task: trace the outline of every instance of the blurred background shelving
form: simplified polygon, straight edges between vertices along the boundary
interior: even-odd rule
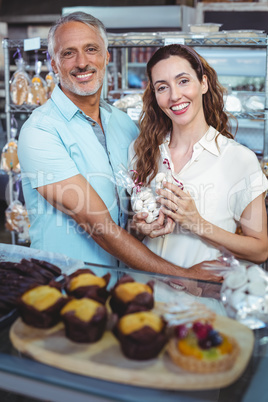
[[[47,34],[51,24],[63,13],[79,10],[89,12],[103,21],[109,34],[109,48],[111,56],[102,96],[113,104],[127,95],[137,94],[141,96],[146,85],[146,63],[156,49],[172,40],[192,46],[207,59],[217,72],[221,83],[227,90],[229,104],[236,105],[232,113],[238,118],[239,128],[235,139],[254,150],[259,157],[268,153],[267,114],[268,95],[267,58],[268,1],[228,2],[201,2],[188,0],[162,1],[97,1],[90,1],[90,8],[87,1],[60,0],[56,2],[49,0],[45,3],[39,4],[32,0],[22,4],[19,0],[0,0],[0,39],[8,38],[7,49],[0,49],[0,151],[6,142],[9,134],[9,118],[14,115],[18,123],[18,133],[21,126],[35,107],[31,105],[14,106],[7,95],[5,88],[5,73],[7,79],[11,77],[16,68],[13,56],[15,47],[23,48],[24,39],[41,37],[41,47],[38,55],[43,64],[41,71],[43,76],[48,72],[44,62]],[[221,27],[219,33],[190,32],[189,24],[219,23]],[[0,173],[0,202],[4,203],[0,211],[0,216],[7,200],[7,178]],[[26,69],[30,76],[34,74],[34,52],[24,52],[23,56],[26,62]],[[123,108],[136,121],[139,115],[136,108]],[[8,54],[8,74],[4,56],[5,50]],[[246,34],[234,34],[242,29]],[[233,130],[237,127],[234,121]]]

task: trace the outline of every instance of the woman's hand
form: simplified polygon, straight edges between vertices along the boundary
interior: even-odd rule
[[[205,221],[201,216],[198,211],[194,201],[190,194],[185,192],[176,185],[166,182],[164,185],[165,189],[159,189],[157,192],[160,196],[157,201],[163,205],[161,209],[164,214],[169,217],[177,223],[179,223],[181,227],[199,235],[202,230],[202,226],[204,225]]]
[[[148,215],[148,213],[143,212],[138,213],[134,215],[131,224],[132,234],[134,230],[139,234],[150,237],[150,238],[154,238],[168,234],[173,232],[175,226],[175,222],[170,218],[165,216],[162,211],[160,211],[158,219],[149,224],[145,222]]]

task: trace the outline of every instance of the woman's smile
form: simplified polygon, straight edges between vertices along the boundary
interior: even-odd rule
[[[170,109],[174,112],[173,113],[177,115],[185,113],[187,111],[189,106],[190,106],[190,102],[184,102],[186,103],[181,103],[173,106],[172,105]]]

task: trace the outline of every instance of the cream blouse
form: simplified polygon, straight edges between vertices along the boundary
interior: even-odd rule
[[[189,192],[194,199],[198,210],[202,217],[213,224],[233,233],[236,231],[236,224],[247,205],[268,189],[268,181],[262,171],[258,160],[254,152],[233,140],[219,134],[216,145],[215,138],[218,132],[211,126],[206,134],[194,145],[192,157],[178,174],[174,173],[174,168],[169,149],[170,136],[168,134],[161,147],[162,151],[159,163],[159,172],[166,171],[167,167],[171,169],[172,175],[178,182],[182,182],[185,191]],[[146,237],[143,242],[151,250],[165,259],[177,265],[187,268],[202,261],[216,259],[220,253],[218,249],[207,243],[196,235],[182,228],[177,224],[172,234],[153,239]],[[135,156],[133,142],[129,149],[129,161],[130,169],[135,168]],[[155,187],[154,179],[150,186]]]

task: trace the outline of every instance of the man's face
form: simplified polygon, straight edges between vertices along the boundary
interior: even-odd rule
[[[72,99],[73,95],[84,96],[89,96],[101,91],[102,86],[105,73],[105,68],[109,61],[109,54],[106,48],[103,40],[98,31],[81,22],[72,21],[61,26],[56,30],[54,45],[54,51],[55,57],[51,62],[54,72],[58,74],[62,90],[68,97]]]

